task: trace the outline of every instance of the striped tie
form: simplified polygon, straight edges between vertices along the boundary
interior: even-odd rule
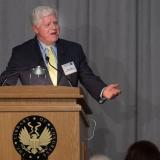
[[[54,86],[57,86],[57,70],[52,67],[53,65],[56,69],[57,67],[57,59],[55,54],[52,48],[53,47],[47,47],[48,51],[48,55],[50,64],[48,62],[48,69],[50,76],[51,79]]]

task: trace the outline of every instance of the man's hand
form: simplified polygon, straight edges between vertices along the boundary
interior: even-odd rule
[[[111,84],[107,86],[106,86],[103,91],[103,97],[109,100],[117,96],[121,93],[121,91],[118,84]]]

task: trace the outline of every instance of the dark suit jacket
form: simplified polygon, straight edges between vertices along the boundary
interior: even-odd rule
[[[93,74],[92,70],[90,68],[87,63],[86,58],[83,52],[82,48],[79,44],[61,39],[59,39],[56,44],[57,48],[58,58],[58,85],[70,86],[69,81],[71,82],[72,86],[77,87],[79,80],[81,83],[96,100],[99,100],[99,97],[102,90],[106,85],[100,78]],[[1,74],[0,79],[0,83],[4,85],[14,85],[16,84],[18,79],[21,79],[20,80],[23,85],[46,84],[52,84],[49,74],[42,56],[41,53],[38,42],[36,36],[35,38],[28,41],[12,49],[12,55],[10,59],[7,67],[5,71]],[[61,65],[65,64],[72,61],[73,61],[76,67],[77,71],[76,73],[70,74],[70,75],[66,77],[62,69]],[[37,66],[41,66],[42,68],[46,69],[46,77],[38,77],[38,78],[32,74],[32,69]]]

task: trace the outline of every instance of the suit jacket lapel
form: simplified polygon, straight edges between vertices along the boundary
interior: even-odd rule
[[[56,44],[57,46],[57,52],[58,66],[58,77],[57,84],[59,84],[61,79],[63,75],[63,71],[61,65],[63,64],[63,60],[64,50],[63,46],[60,40],[58,40]]]
[[[67,54],[67,49],[65,47],[63,40],[59,39],[56,44],[57,46],[57,50],[58,66],[58,79],[57,84],[60,85],[66,86],[70,86],[69,82],[68,82],[67,78],[64,73],[62,67],[63,64],[67,63],[67,57],[66,52]]]
[[[35,54],[37,54],[36,57],[37,55],[38,65],[40,65],[43,67],[46,67],[44,62],[40,48],[38,42],[37,38],[35,36],[34,40],[35,44],[34,46],[35,46],[34,50],[35,48]]]
[[[42,68],[46,69],[46,74],[47,80],[46,78],[47,83],[52,84],[52,82],[50,78],[49,73],[43,58],[42,55],[39,45],[39,43],[37,39],[37,37],[34,38],[35,46],[35,54],[37,54],[36,57],[37,55],[38,65],[40,65]]]

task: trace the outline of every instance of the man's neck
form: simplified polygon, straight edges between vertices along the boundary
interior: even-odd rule
[[[47,43],[42,40],[41,39],[37,37],[38,41],[43,45],[41,46],[52,47],[50,46],[55,46],[55,43]]]

